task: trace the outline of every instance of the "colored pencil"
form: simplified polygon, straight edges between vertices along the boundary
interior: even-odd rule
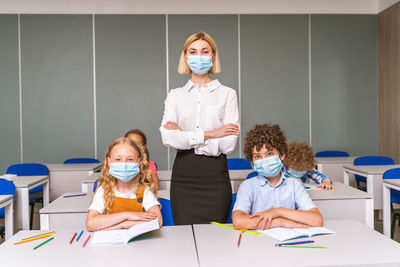
[[[51,234],[47,234],[47,235],[40,236],[31,238],[29,239],[23,240],[19,242],[14,243],[14,245],[16,245],[28,242],[34,241],[40,239],[46,238],[50,236],[51,236]]]
[[[71,245],[72,243],[75,238],[77,234],[78,233],[75,233],[72,238],[70,242]]]
[[[63,196],[64,198],[71,197],[85,196],[88,194],[85,193],[83,194],[79,194],[71,195],[67,195]]]
[[[237,231],[241,231],[240,229],[236,229],[233,227],[229,225],[222,224],[217,222],[210,222],[210,224],[211,224],[223,227],[230,229],[237,230]],[[259,236],[263,236],[263,234],[257,232],[251,231],[248,230],[248,231],[245,232],[247,233],[253,234]]]
[[[47,240],[33,248],[35,250],[45,244],[54,239],[54,237],[51,237],[51,238]]]
[[[91,236],[90,234],[85,241],[82,247],[85,247],[86,243],[87,243]]]
[[[32,238],[41,236],[50,234],[54,234],[55,232],[54,230],[53,232],[45,233],[30,237],[25,238],[21,239],[24,240],[31,239]]]
[[[278,247],[284,247],[299,248],[328,248],[325,246],[315,246],[299,245],[282,245]]]
[[[83,231],[82,229],[76,240],[78,242],[80,238],[83,233]]]
[[[290,245],[297,245],[309,243],[314,243],[314,241],[312,240],[304,240],[306,241],[291,242],[287,243],[283,243],[275,244],[275,246]]]

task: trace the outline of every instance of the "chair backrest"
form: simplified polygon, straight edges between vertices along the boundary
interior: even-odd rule
[[[93,190],[93,194],[96,190],[98,185],[99,179],[97,179],[94,184]]]
[[[315,157],[349,157],[349,154],[347,152],[343,151],[335,151],[331,150],[333,151],[320,151],[315,154]]]
[[[255,170],[254,172],[252,172],[248,174],[246,179],[248,179],[258,176],[258,174]]]
[[[241,158],[228,158],[227,161],[228,170],[241,170],[252,169],[252,167],[250,163],[247,159]]]
[[[396,168],[388,170],[383,174],[383,179],[400,179],[400,168]],[[400,204],[400,191],[392,189],[391,190],[391,203],[395,203]]]
[[[355,159],[353,163],[354,163],[355,166],[366,165],[394,165],[395,163],[393,159],[389,157],[379,156],[362,156],[364,157],[359,157]]]
[[[68,159],[64,161],[64,164],[76,164],[93,163],[100,163],[100,161],[96,159],[92,158],[70,158],[72,159]]]
[[[230,209],[229,214],[227,219],[227,223],[232,223],[232,214],[233,208],[235,204],[237,196],[237,193],[233,193],[232,196],[232,200]]]
[[[163,198],[159,198],[159,202],[161,203],[162,207],[161,206],[161,211],[163,219],[163,226],[171,226],[175,225],[173,218],[171,206],[170,200]]]
[[[13,195],[13,201],[15,204],[15,186],[13,182],[4,179],[0,179],[0,195]],[[1,208],[0,211],[0,218],[4,218],[5,216],[5,208]]]
[[[6,172],[8,174],[15,174],[18,176],[29,176],[44,175],[48,175],[49,173],[48,167],[42,164],[34,163],[24,163],[22,164],[16,164],[9,166]]]

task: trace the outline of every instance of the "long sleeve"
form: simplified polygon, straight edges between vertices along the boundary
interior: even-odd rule
[[[316,184],[320,184],[324,181],[327,180],[329,181],[325,175],[315,170],[311,170],[313,171],[308,171],[307,173],[307,177],[313,180]]]

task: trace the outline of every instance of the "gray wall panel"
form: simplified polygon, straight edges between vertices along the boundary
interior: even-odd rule
[[[17,163],[20,163],[20,131],[19,96],[18,73],[18,20],[17,15],[0,15],[0,89],[0,120],[1,124],[0,139],[0,173],[4,173],[9,165]]]
[[[61,162],[70,157],[94,157],[93,102],[92,35],[91,15],[21,15],[22,77],[23,138],[24,162]]]
[[[377,132],[378,127],[377,120],[377,16],[373,15],[312,15],[312,98],[313,146],[315,150],[339,149],[344,150],[353,155],[377,154]]]
[[[105,151],[112,140],[125,134],[129,129],[136,128],[141,130],[147,135],[150,154],[151,159],[157,163],[159,169],[167,169],[167,149],[162,144],[159,129],[164,107],[163,103],[166,96],[166,57],[165,16],[159,15],[96,15],[96,57],[97,79],[97,129],[99,153],[99,157],[103,159]]]
[[[255,124],[268,122],[278,123],[286,133],[289,140],[300,140],[309,141],[308,70],[308,19],[306,15],[241,15],[241,51],[242,73],[242,127],[245,132],[251,129]]]

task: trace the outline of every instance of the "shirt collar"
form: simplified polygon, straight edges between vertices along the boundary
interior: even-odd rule
[[[205,85],[209,92],[211,92],[218,88],[221,84],[218,80],[219,79],[216,79],[206,84]],[[195,84],[189,79],[187,83],[186,83],[184,87],[188,92],[194,87],[195,87]]]
[[[276,188],[282,185],[286,179],[285,175],[284,175],[285,173],[281,171],[281,176],[279,182],[274,186],[270,183],[268,179],[267,179],[263,176],[259,174],[258,174],[257,178],[259,183],[261,187],[263,187],[268,184],[271,187]]]

